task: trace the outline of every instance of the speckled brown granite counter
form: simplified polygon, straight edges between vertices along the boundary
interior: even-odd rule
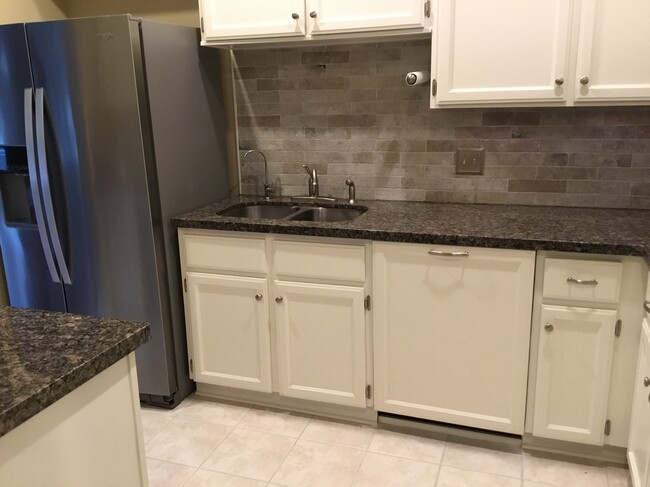
[[[150,330],[147,324],[141,323],[8,307],[0,308],[0,437],[4,435],[121,359],[150,339]]]
[[[421,203],[394,201],[360,201],[358,205],[367,207],[368,211],[350,222],[322,223],[229,217],[219,216],[219,212],[231,206],[259,201],[259,197],[239,197],[218,202],[173,219],[173,224],[177,227],[345,238],[372,240],[483,247],[577,252],[640,256],[650,265],[650,210],[599,209],[537,206]],[[295,204],[286,199],[279,199],[273,203]]]

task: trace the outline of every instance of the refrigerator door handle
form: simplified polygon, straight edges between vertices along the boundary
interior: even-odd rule
[[[43,88],[35,88],[36,138],[39,170],[45,214],[52,244],[63,282],[68,285],[72,284],[69,272],[65,260],[59,235],[52,201],[47,162],[47,158],[45,140],[45,100]]]
[[[25,128],[26,144],[28,163],[30,185],[38,231],[46,262],[52,281],[56,283],[61,283],[58,275],[48,237],[43,211],[38,180],[36,154],[34,139],[33,106],[33,91],[31,87],[24,90],[24,108]]]

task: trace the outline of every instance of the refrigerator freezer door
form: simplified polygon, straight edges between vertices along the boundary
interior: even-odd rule
[[[25,24],[0,25],[0,146],[25,146],[25,127],[23,109],[23,94],[25,88],[31,88],[32,84],[27,47],[25,36]]]
[[[55,282],[58,278],[53,262],[48,263],[44,249],[49,250],[49,240],[43,225],[40,233],[36,217],[40,202],[38,185],[32,144],[27,152],[32,151],[32,161],[27,174],[3,174],[0,186],[2,193],[0,200],[0,247],[4,264],[9,302],[13,306],[65,311],[66,307],[62,284]],[[24,24],[0,25],[0,145],[20,147],[24,150],[27,145],[26,134],[34,135],[33,126],[26,127],[25,112],[25,89],[29,94],[29,114],[31,115],[31,93],[32,83]],[[26,215],[18,221],[10,215],[10,209],[5,206],[13,204],[12,198],[28,199],[24,205],[29,207],[31,215]]]
[[[139,385],[141,394],[168,396],[175,392],[173,348],[169,344],[162,325],[169,310],[162,302],[153,221],[160,216],[151,212],[150,199],[155,197],[156,188],[148,185],[146,170],[147,158],[153,157],[147,146],[149,135],[142,132],[148,115],[138,97],[138,75],[134,53],[139,53],[138,24],[125,15],[28,24],[26,28],[35,89],[43,88],[45,96],[45,127],[48,171],[52,202],[62,249],[71,284],[64,286],[69,312],[145,321],[151,324],[152,339],[136,352]]]

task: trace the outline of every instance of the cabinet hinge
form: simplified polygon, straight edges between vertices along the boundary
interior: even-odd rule
[[[429,0],[427,0],[424,5],[424,13],[427,18],[429,18],[431,15],[431,1]]]
[[[187,293],[187,280],[185,277],[183,280],[183,284],[184,292]]]
[[[204,19],[202,16],[200,19],[200,28],[202,33],[204,33]]]
[[[620,337],[622,329],[622,320],[618,319],[615,326],[615,335],[616,337]]]
[[[371,385],[367,385],[365,389],[366,400],[367,399],[371,399],[372,397],[372,387]]]
[[[609,420],[607,420],[605,424],[604,434],[607,436],[609,436],[611,432],[611,421]]]
[[[367,310],[371,310],[371,296],[369,295],[367,295],[364,300],[364,309]]]
[[[431,90],[432,96],[436,96],[437,94],[437,83],[436,79],[432,79],[431,82]]]
[[[193,374],[194,370],[193,363],[193,359],[190,359],[189,362],[190,368],[190,370]]]

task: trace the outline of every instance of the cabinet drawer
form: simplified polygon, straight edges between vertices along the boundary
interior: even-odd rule
[[[274,266],[277,277],[296,277],[357,282],[365,282],[365,245],[345,245],[303,242],[277,241],[274,244]]]
[[[195,268],[225,271],[245,272],[266,273],[268,269],[264,239],[225,237],[205,235],[186,234],[181,237],[184,244],[185,264],[186,268]]]
[[[617,262],[590,261],[559,259],[546,259],[544,270],[543,297],[550,298],[602,302],[617,302],[619,298],[622,264]]]

